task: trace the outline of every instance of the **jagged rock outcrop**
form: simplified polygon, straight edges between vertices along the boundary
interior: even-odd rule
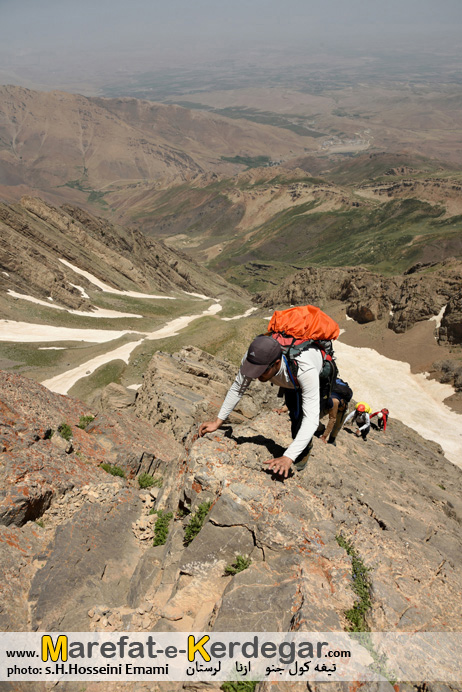
[[[458,344],[462,343],[462,289],[459,285],[459,288],[455,287],[456,291],[449,299],[441,321],[439,332],[440,339],[442,338],[446,340],[450,343]]]
[[[124,410],[133,408],[136,397],[136,391],[127,388],[113,382],[106,386],[101,393],[99,405],[102,411]]]
[[[259,294],[254,298],[255,302],[272,307],[311,303],[318,305],[330,300],[340,300],[347,303],[347,314],[361,324],[382,319],[388,321],[388,327],[397,333],[403,333],[417,323],[435,316],[444,308],[440,337],[452,343],[462,343],[462,312],[460,306],[460,299],[462,283],[462,264],[456,260],[448,260],[438,265],[418,265],[401,276],[386,277],[361,268],[326,268],[307,267],[283,282],[279,288],[270,294]]]
[[[307,470],[284,481],[265,470],[264,461],[282,453],[291,438],[288,418],[271,411],[271,398],[277,393],[266,385],[269,396],[261,409],[261,394],[247,396],[251,409],[241,413],[216,433],[197,439],[197,420],[214,410],[235,369],[195,349],[184,349],[179,355],[156,354],[137,400],[137,419],[121,413],[100,415],[81,433],[86,445],[75,435],[74,448],[85,450],[90,476],[79,480],[65,493],[53,493],[41,527],[32,521],[1,527],[4,580],[11,605],[1,601],[3,629],[38,627],[53,629],[171,631],[284,631],[288,630],[333,631],[349,627],[345,612],[354,605],[351,559],[337,538],[348,539],[369,571],[372,607],[365,616],[372,631],[458,630],[462,614],[461,539],[462,507],[461,470],[445,459],[439,446],[427,441],[392,418],[385,433],[373,429],[366,443],[346,431],[339,434],[336,448],[316,440]],[[139,467],[163,476],[162,488],[140,491],[133,481],[110,477],[97,468],[91,451],[96,445],[122,464],[123,450],[135,448]],[[173,512],[165,545],[152,546],[141,534],[152,529],[151,509]],[[200,532],[185,547],[185,530],[193,513],[207,502],[212,505]],[[226,576],[225,569],[240,554],[252,560],[246,570]],[[70,399],[47,393],[47,406],[77,406]],[[201,685],[169,684],[168,690],[219,689],[220,684]],[[15,377],[14,390],[20,402],[29,385],[25,378]],[[35,413],[27,399],[18,406],[31,426]],[[256,692],[277,692],[277,684],[261,683]],[[38,422],[46,423],[48,414],[42,405],[37,407]],[[13,410],[13,387],[5,405]],[[41,386],[30,383],[35,396],[40,395]],[[74,692],[71,682],[57,687]],[[152,453],[155,463],[142,465]],[[155,450],[164,438],[163,454]],[[135,471],[133,458],[127,466]]]
[[[181,456],[182,449],[171,436],[123,413],[101,413],[84,430],[78,427],[82,416],[88,416],[89,408],[77,400],[54,394],[41,385],[25,378],[0,371],[0,444],[1,456],[0,529],[0,562],[2,566],[2,582],[9,584],[0,603],[0,621],[2,630],[24,630],[39,622],[45,627],[60,627],[65,621],[70,630],[82,627],[87,614],[79,595],[94,578],[99,582],[102,573],[106,573],[105,586],[111,594],[118,591],[112,581],[121,582],[120,566],[138,547],[130,527],[139,512],[138,492],[100,468],[101,462],[122,468],[128,478],[144,473],[155,473]],[[26,605],[32,578],[34,583],[30,598],[37,604],[31,621]],[[56,430],[65,422],[72,434],[71,442],[62,438]],[[110,563],[114,565],[112,577],[104,566]],[[31,569],[35,558],[43,569]],[[66,527],[60,525],[67,519]]]
[[[190,346],[173,355],[159,352],[152,359],[144,376],[144,383],[138,394],[135,405],[135,412],[138,417],[148,420],[154,425],[160,425],[173,433],[178,440],[184,441],[195,424],[216,416],[222,401],[232,381],[236,375],[236,367],[228,363],[217,359],[198,348]],[[233,412],[231,420],[240,421],[254,417],[264,407],[268,408],[272,389],[256,383],[250,396],[244,398]]]

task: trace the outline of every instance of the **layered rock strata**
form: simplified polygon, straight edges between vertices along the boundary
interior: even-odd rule
[[[405,332],[418,322],[442,315],[438,336],[441,341],[457,344],[462,342],[462,313],[461,308],[462,268],[460,262],[452,259],[437,265],[419,265],[401,276],[386,277],[361,268],[327,268],[311,267],[304,269],[282,282],[281,286],[270,294],[257,294],[255,302],[272,307],[311,303],[317,305],[330,300],[340,300],[346,303],[348,316],[362,324],[378,320],[386,320],[388,327],[397,333]]]

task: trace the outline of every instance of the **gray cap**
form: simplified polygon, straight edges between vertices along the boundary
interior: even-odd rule
[[[282,356],[282,349],[279,343],[271,337],[266,335],[260,335],[254,339],[250,345],[244,362],[241,366],[240,371],[243,376],[254,379],[260,377],[267,369],[271,365]]]

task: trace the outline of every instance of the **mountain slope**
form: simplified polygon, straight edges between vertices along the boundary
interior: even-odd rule
[[[293,133],[268,126],[234,121],[207,113],[133,99],[110,99],[92,98],[61,92],[37,92],[13,86],[0,87],[0,183],[7,186],[24,184],[48,191],[63,185],[79,190],[103,194],[105,186],[122,182],[126,184],[145,179],[186,180],[195,175],[212,170],[233,172],[237,167],[220,159],[238,154],[250,156],[266,155],[284,157],[306,145],[305,139]]]
[[[59,260],[63,259],[118,289],[137,291],[143,293],[181,291],[204,293],[215,296],[225,291],[237,296],[241,292],[237,291],[218,276],[201,268],[182,253],[169,249],[160,241],[149,239],[138,231],[123,229],[70,205],[59,210],[37,198],[25,197],[15,206],[0,204],[0,226],[3,242],[0,250],[1,284],[9,289],[42,299],[52,298],[71,308],[90,308],[81,291],[74,286],[78,278],[80,284],[88,289],[93,285],[84,277],[78,277],[73,270]]]

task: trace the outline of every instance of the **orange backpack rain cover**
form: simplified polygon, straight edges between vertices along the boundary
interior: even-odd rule
[[[284,333],[297,339],[308,340],[334,340],[338,338],[340,330],[338,324],[331,318],[315,306],[310,305],[294,307],[283,311],[275,311],[269,323],[268,328],[268,332]]]

